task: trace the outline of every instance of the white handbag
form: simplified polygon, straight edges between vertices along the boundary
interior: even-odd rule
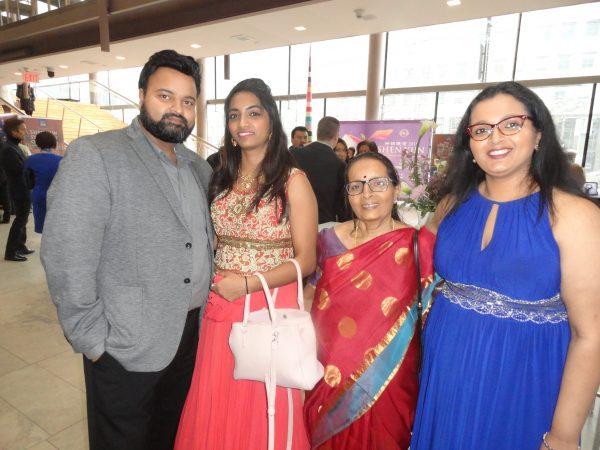
[[[295,259],[290,259],[296,268],[298,283],[297,300],[299,309],[284,308],[276,309],[275,302],[279,289],[275,288],[272,295],[263,274],[253,273],[259,278],[266,297],[268,309],[263,309],[250,313],[250,294],[246,295],[242,322],[233,323],[229,339],[229,344],[234,356],[235,364],[233,377],[237,380],[243,379],[265,382],[266,386],[268,409],[269,450],[274,450],[275,395],[277,386],[288,387],[288,419],[287,450],[291,449],[293,430],[293,408],[290,388],[309,390],[323,377],[324,368],[317,358],[317,348],[315,331],[310,314],[305,311],[302,290],[302,282],[300,266]]]

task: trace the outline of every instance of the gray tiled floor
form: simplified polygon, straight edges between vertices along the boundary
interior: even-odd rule
[[[34,449],[39,450],[87,450],[87,443],[85,400],[81,355],[75,355],[65,340],[57,321],[55,309],[48,295],[44,273],[39,260],[40,236],[33,232],[30,219],[28,245],[37,251],[25,263],[7,262],[0,258],[0,450]],[[2,224],[0,228],[0,256],[3,256],[6,239],[10,225]]]
[[[66,342],[57,322],[55,310],[49,297],[39,257],[40,236],[31,229],[33,220],[30,220],[28,245],[37,251],[24,263],[16,263],[0,260],[0,450],[19,450],[23,449],[42,450],[62,449],[67,450],[87,450],[85,399],[81,357],[74,354]],[[600,450],[600,445],[593,449],[594,434],[600,413],[600,401],[596,401],[594,412],[590,416],[583,433],[583,450]],[[0,256],[2,256],[10,225],[0,225]]]

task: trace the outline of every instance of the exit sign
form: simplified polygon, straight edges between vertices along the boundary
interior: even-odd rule
[[[38,83],[39,81],[39,74],[35,72],[23,72],[22,77],[23,82],[32,83]]]

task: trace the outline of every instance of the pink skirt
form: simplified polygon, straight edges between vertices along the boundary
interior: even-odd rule
[[[232,323],[242,321],[243,315],[244,297],[233,302],[229,302],[211,291],[201,325],[199,343],[192,382],[181,417],[174,450],[267,450],[268,440],[267,402],[265,384],[261,382],[233,379],[234,359],[228,343]],[[278,387],[276,397],[275,436],[275,449],[286,449],[288,422],[288,397],[286,389]],[[309,449],[303,418],[301,391],[292,389],[294,418],[293,427],[292,448],[296,450]],[[276,302],[277,308],[297,308],[297,288],[295,282],[280,288]],[[261,291],[251,294],[251,311],[266,308],[265,294]]]

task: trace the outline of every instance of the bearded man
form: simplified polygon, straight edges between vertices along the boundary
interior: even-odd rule
[[[206,301],[212,276],[213,232],[206,194],[212,170],[206,161],[182,145],[194,127],[196,104],[201,82],[198,64],[192,59],[169,49],[153,54],[141,71],[139,81],[140,113],[127,128],[79,138],[69,146],[48,194],[48,209],[42,242],[41,256],[50,290],[65,336],[76,352],[82,353],[87,397],[90,450],[123,450],[172,449],[180,415],[191,380],[196,353],[200,312]]]

